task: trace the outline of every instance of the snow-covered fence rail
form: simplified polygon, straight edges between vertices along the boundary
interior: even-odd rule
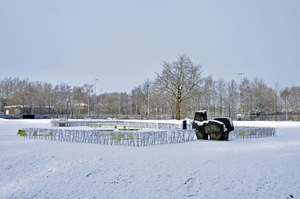
[[[275,136],[276,134],[276,132],[275,128],[271,127],[258,127],[240,126],[235,126],[235,129],[229,134],[232,134],[232,137],[239,138],[253,138],[264,137],[268,137]]]
[[[54,127],[67,126],[89,126],[98,127],[99,125],[106,126],[115,126],[115,125],[119,127],[125,126],[130,127],[143,128],[162,129],[181,129],[183,128],[182,124],[167,123],[149,122],[148,121],[144,122],[133,121],[115,120],[52,120],[50,124]]]
[[[113,145],[136,146],[144,146],[166,144],[170,144],[188,142],[193,141],[195,136],[195,130],[181,130],[159,131],[149,131],[133,132],[111,131],[100,131],[95,129],[87,130],[76,130],[56,128],[51,129],[35,128],[25,128],[25,138],[32,139],[50,140],[57,141],[75,142],[86,143],[91,143],[107,145]]]

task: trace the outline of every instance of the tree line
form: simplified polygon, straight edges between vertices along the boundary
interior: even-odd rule
[[[227,116],[236,119],[249,119],[271,115],[273,120],[277,120],[290,119],[292,114],[294,120],[299,120],[299,111],[300,87],[296,86],[280,88],[278,82],[273,88],[266,85],[262,78],[255,77],[252,81],[244,76],[238,84],[235,80],[226,81],[222,79],[214,80],[212,76],[202,77],[202,65],[193,63],[186,54],[178,56],[178,59],[172,62],[163,62],[162,67],[162,71],[156,73],[156,77],[152,82],[148,79],[139,85],[132,89],[131,93],[127,93],[123,92],[103,93],[96,94],[94,85],[90,84],[85,84],[82,86],[71,86],[65,83],[54,85],[48,82],[32,81],[25,79],[8,77],[0,80],[0,102],[1,108],[0,112],[4,112],[4,107],[17,104],[20,108],[20,114],[50,114],[59,117],[63,117],[67,114],[71,118],[87,117],[104,118],[108,117],[125,119],[130,118],[140,119],[144,118],[157,119],[173,119],[192,118],[195,110],[207,110],[209,116]]]

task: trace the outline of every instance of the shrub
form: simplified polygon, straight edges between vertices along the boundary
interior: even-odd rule
[[[122,134],[116,134],[112,136],[112,140],[114,141],[118,141],[124,138],[124,135]]]
[[[26,132],[25,131],[20,129],[20,131],[19,129],[17,135],[22,136],[27,136]]]
[[[251,131],[250,136],[256,136],[256,132],[255,131]]]
[[[240,131],[239,134],[240,137],[243,137],[247,134],[243,131]]]
[[[129,134],[128,137],[129,140],[133,140],[134,138],[133,134]]]
[[[117,135],[113,135],[112,138],[113,141],[117,141]]]

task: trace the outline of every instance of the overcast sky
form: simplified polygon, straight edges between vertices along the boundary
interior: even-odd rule
[[[31,81],[46,81],[55,85],[63,82],[73,86],[82,86],[86,83],[94,85],[94,79],[98,79],[97,84],[97,92],[129,92],[147,79],[153,81],[156,76],[155,72],[161,72],[163,61],[171,62],[177,60],[178,55],[186,54],[196,64],[202,64],[204,76],[212,75],[214,80],[223,79],[227,81],[234,79],[239,83],[241,77],[237,74],[241,72],[251,80],[256,76],[262,78],[269,87],[274,87],[277,82],[281,88],[294,86],[300,86],[300,0],[217,0],[213,1],[191,0],[158,0],[145,1],[137,0],[112,1],[90,0],[77,1],[73,0],[0,0],[0,80],[6,77],[12,77],[27,78]]]

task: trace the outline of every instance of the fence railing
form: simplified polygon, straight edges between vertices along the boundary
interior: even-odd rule
[[[116,120],[98,121],[85,120],[81,121],[61,120],[54,120],[51,122],[53,127],[58,127],[63,124],[66,126],[88,126],[93,128],[87,129],[78,129],[74,128],[70,129],[66,128],[24,128],[24,137],[28,139],[34,139],[45,140],[60,141],[84,143],[89,143],[109,145],[138,146],[136,147],[144,146],[190,142],[196,139],[195,129],[182,129],[182,124],[163,123],[151,122],[120,121]],[[254,138],[275,136],[276,132],[275,128],[269,127],[259,127],[237,126],[229,135],[230,140],[240,138]],[[134,131],[127,131],[130,127],[139,128],[139,130],[135,129]],[[107,127],[112,127],[109,131]],[[120,128],[115,129],[116,125]],[[147,130],[148,127],[151,130]]]
[[[233,139],[234,138],[252,138],[267,137],[276,136],[276,132],[275,128],[269,127],[260,127],[242,126],[236,126],[234,130],[231,132],[230,133]]]
[[[25,138],[30,139],[50,140],[55,141],[77,142],[82,143],[91,143],[109,145],[111,145],[138,146],[136,147],[144,146],[165,144],[169,144],[189,142],[194,140],[195,136],[195,130],[181,130],[159,131],[147,131],[133,132],[111,131],[102,131],[96,129],[86,130],[63,129],[57,128],[50,129],[36,128],[24,128],[23,131],[25,131]]]
[[[90,126],[97,127],[101,125],[104,126],[113,126],[124,127],[122,126],[131,127],[143,128],[160,129],[169,129],[167,130],[174,129],[182,129],[184,125],[180,124],[170,123],[150,122],[127,121],[125,120],[51,120],[51,124],[53,127],[66,126]]]

